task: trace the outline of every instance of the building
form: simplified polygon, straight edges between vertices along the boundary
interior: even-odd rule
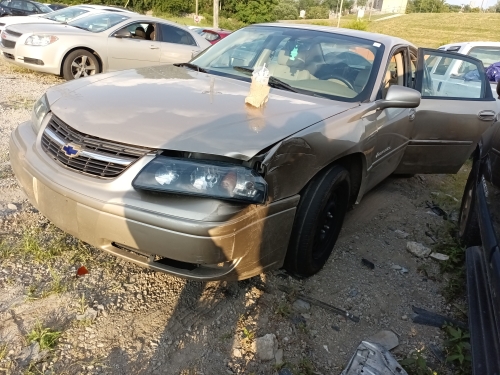
[[[403,14],[406,13],[406,9],[408,0],[374,0],[373,4],[373,8],[376,10],[380,11],[382,13],[399,13]]]

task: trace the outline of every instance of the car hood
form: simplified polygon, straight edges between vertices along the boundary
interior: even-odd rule
[[[1,23],[5,23],[6,25],[10,25],[26,23],[43,23],[47,22],[49,23],[53,23],[54,21],[44,18],[40,17],[40,15],[33,15],[28,17],[24,16],[15,16],[2,18]]]
[[[244,160],[248,160],[261,150],[315,123],[359,105],[355,103],[340,102],[271,88],[268,102],[260,109],[245,104],[245,99],[249,93],[250,83],[235,79],[212,75],[170,65],[156,67],[110,73],[77,80],[48,89],[47,95],[53,114],[78,131],[105,139],[156,149],[164,149],[221,155]]]
[[[16,24],[9,26],[9,30],[23,34],[32,33],[43,33],[59,35],[64,34],[70,34],[93,35],[91,32],[67,25],[48,20],[43,21],[39,22],[39,19],[32,19],[30,23]]]

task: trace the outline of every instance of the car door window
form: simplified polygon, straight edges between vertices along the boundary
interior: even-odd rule
[[[160,24],[161,36],[161,41],[169,43],[181,44],[186,45],[193,46],[197,46],[197,45],[193,37],[186,31],[176,27],[164,24]]]
[[[24,9],[30,12],[36,12],[38,11],[34,4],[28,2],[24,2],[25,7]]]
[[[483,66],[481,62],[475,59],[468,59],[461,55],[454,56],[453,54],[437,51],[432,51],[424,54],[422,70],[424,74],[424,80],[427,83],[428,89],[422,91],[422,98],[444,98],[467,99],[474,99],[478,100],[486,98],[486,92],[484,82],[485,75]],[[428,62],[434,57],[441,57],[441,60],[432,77],[426,76],[426,73],[432,69]],[[454,73],[455,69],[451,70],[451,74],[441,74],[441,70],[438,69],[441,64],[445,73],[449,66],[461,66],[460,72]]]
[[[405,78],[405,55],[404,51],[399,51],[394,53],[389,61],[383,78],[381,90],[382,92],[382,98],[385,98],[388,90],[392,85],[399,85],[403,86],[406,85]]]
[[[146,40],[155,40],[155,23],[150,23],[139,22],[130,24],[123,28],[127,30],[131,33],[133,39]]]
[[[11,1],[10,7],[14,9],[23,10],[23,2],[19,1],[13,1],[12,3]]]
[[[219,35],[216,33],[208,31],[204,31],[204,32],[200,34],[203,37],[207,40],[209,41],[213,41],[219,39]]]

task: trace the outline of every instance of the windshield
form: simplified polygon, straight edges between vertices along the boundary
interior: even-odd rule
[[[281,27],[261,26],[251,26],[234,32],[192,60],[192,63],[206,70],[210,73],[230,76],[234,78],[248,81],[251,70],[265,64],[272,77],[276,78],[302,93],[346,101],[357,101],[366,96],[371,90],[383,53],[383,45],[372,41],[328,32]],[[248,69],[239,69],[235,67],[242,67]]]
[[[487,68],[494,63],[500,62],[500,47],[474,47],[469,51],[469,56],[474,57],[482,61],[485,68]]]
[[[70,21],[76,17],[77,17],[88,12],[89,10],[83,8],[75,7],[69,7],[56,11],[52,12],[41,17],[54,21],[59,22],[66,22]]]
[[[38,7],[41,11],[41,12],[46,13],[53,12],[53,10],[47,6],[43,4],[39,3],[36,3]]]
[[[112,27],[130,18],[121,14],[113,13],[103,13],[101,14],[93,15],[76,20],[69,23],[68,24],[72,26],[86,30],[94,33],[98,33],[107,30]]]

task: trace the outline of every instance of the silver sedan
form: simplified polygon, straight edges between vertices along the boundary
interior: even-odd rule
[[[52,24],[22,24],[9,26],[1,34],[0,50],[7,61],[16,65],[46,73],[61,75],[67,80],[93,75],[99,73],[164,64],[186,62],[203,50],[210,46],[209,42],[197,34],[177,24],[160,19],[141,15],[108,12],[91,15],[71,22],[66,25]]]

